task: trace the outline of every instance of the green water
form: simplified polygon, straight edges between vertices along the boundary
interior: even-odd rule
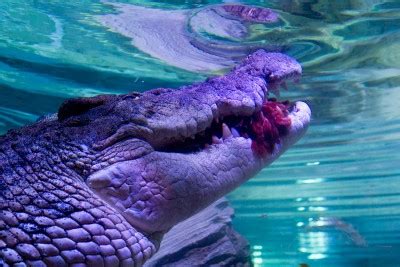
[[[280,15],[282,21],[273,25],[251,24],[248,36],[239,42],[243,47],[254,46],[275,45],[301,62],[305,71],[301,83],[282,93],[283,98],[305,100],[312,107],[313,119],[307,135],[281,158],[254,178],[228,196],[236,210],[235,228],[250,241],[254,266],[298,266],[303,263],[312,266],[400,266],[400,17],[400,1],[361,0],[327,1],[247,1],[246,3],[272,8]],[[130,39],[103,26],[97,16],[116,12],[111,5],[91,1],[1,0],[0,5],[0,133],[32,122],[40,115],[55,112],[62,101],[73,96],[90,96],[102,93],[125,93],[133,90],[142,91],[157,87],[175,87],[201,80],[217,72],[189,72],[143,52],[132,44]],[[199,8],[222,1],[132,1],[124,2],[154,8],[176,10]]]

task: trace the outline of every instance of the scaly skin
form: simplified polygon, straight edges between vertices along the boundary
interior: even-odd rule
[[[265,166],[274,160],[303,135],[310,119],[310,111],[306,104],[299,102],[295,104],[288,116],[291,122],[288,133],[281,137],[270,154],[261,156],[253,151],[251,139],[226,133],[222,139],[205,148],[187,153],[175,152],[167,149],[179,144],[179,140],[189,138],[210,127],[213,121],[231,115],[250,116],[260,110],[269,86],[275,87],[284,79],[297,77],[302,72],[299,64],[291,58],[281,54],[258,51],[225,76],[213,78],[201,83],[175,90],[169,89],[156,89],[142,94],[110,95],[69,100],[64,103],[58,113],[58,118],[47,118],[27,127],[12,131],[0,138],[0,258],[6,265],[65,266],[76,264],[92,266],[140,266],[156,252],[163,234],[179,222],[191,216],[254,175]]]

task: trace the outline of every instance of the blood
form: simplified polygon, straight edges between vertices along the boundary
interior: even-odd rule
[[[251,124],[251,128],[254,134],[254,138],[252,144],[252,148],[254,152],[260,156],[264,157],[268,154],[272,153],[276,144],[279,144],[281,140],[280,137],[286,135],[291,124],[290,118],[288,117],[289,113],[288,109],[289,105],[289,101],[283,102],[277,102],[273,100],[264,103],[260,111],[254,115]]]

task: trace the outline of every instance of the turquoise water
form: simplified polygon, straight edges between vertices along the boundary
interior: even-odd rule
[[[280,92],[283,98],[305,100],[313,109],[313,119],[307,135],[281,158],[254,178],[228,196],[236,211],[235,228],[250,241],[254,266],[298,266],[303,263],[312,266],[400,266],[400,15],[400,2],[375,0],[313,1],[246,1],[246,3],[272,8],[280,15],[278,23],[246,25],[248,35],[239,37],[208,34],[206,29],[193,27],[197,15],[206,5],[222,3],[219,1],[132,1],[123,2],[146,7],[149,15],[156,9],[185,17],[183,27],[199,32],[188,36],[202,42],[209,50],[218,47],[228,65],[254,46],[278,49],[298,59],[305,71],[300,84],[289,86],[290,90]],[[226,66],[199,67],[194,69],[185,62],[172,61],[166,56],[151,50],[117,30],[106,26],[102,21],[102,15],[119,13],[115,7],[104,2],[84,1],[4,0],[0,2],[0,133],[32,122],[42,115],[55,112],[62,101],[75,96],[90,96],[102,93],[124,93],[132,91],[143,91],[157,87],[174,87],[202,80],[208,76],[226,72]],[[146,26],[145,21],[141,31],[158,31]],[[203,62],[199,55],[196,62]]]

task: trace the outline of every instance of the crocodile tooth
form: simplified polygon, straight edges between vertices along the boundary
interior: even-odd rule
[[[212,143],[215,144],[221,144],[222,142],[222,140],[216,136],[214,134],[212,137]]]
[[[228,126],[224,123],[223,122],[222,127],[223,139],[225,139],[231,137],[232,135],[231,131]]]
[[[231,130],[233,137],[240,137],[240,135],[238,131],[236,131],[238,130],[233,127],[231,129]]]

